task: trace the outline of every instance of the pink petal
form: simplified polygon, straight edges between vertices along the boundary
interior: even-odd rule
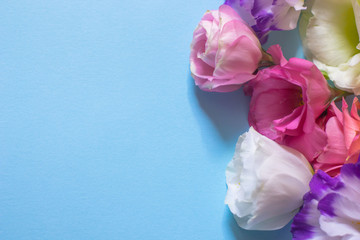
[[[324,152],[318,157],[317,161],[325,164],[333,164],[331,165],[338,164],[344,164],[348,154],[344,139],[343,127],[341,123],[336,117],[331,117],[328,121],[326,125],[327,142],[327,146],[324,148]]]
[[[309,161],[313,161],[323,150],[327,143],[327,138],[326,134],[319,126],[315,125],[315,127],[313,131],[309,133],[303,134],[299,136],[288,136],[284,139],[283,144],[287,146],[292,147],[301,152],[308,160]]]
[[[269,53],[272,57],[275,64],[283,66],[288,62],[284,56],[283,55],[280,45],[273,45],[268,48],[267,53]]]
[[[260,62],[262,55],[260,51],[254,43],[246,36],[241,36],[233,42],[231,46],[224,48],[226,49],[219,48],[217,59],[217,64],[215,69],[214,74],[217,78],[221,77],[232,77],[238,74],[245,73],[252,74],[258,67],[258,63]]]
[[[345,143],[347,148],[350,149],[351,145],[354,140],[360,129],[360,122],[350,116],[350,114],[348,110],[348,106],[344,98],[343,100],[342,105],[343,111],[344,127]],[[356,98],[355,97],[354,102],[356,102]]]
[[[299,127],[303,121],[304,117],[303,119],[304,107],[302,106],[298,106],[300,107],[295,108],[293,112],[283,118],[275,120],[273,123],[274,123],[275,129],[287,135],[293,136],[297,136],[301,134],[303,132],[301,127]]]

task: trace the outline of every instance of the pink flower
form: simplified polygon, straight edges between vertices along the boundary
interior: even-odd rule
[[[320,169],[322,170],[331,176],[337,176],[340,172],[341,167],[346,163],[355,163],[357,162],[360,150],[359,134],[360,130],[360,118],[357,111],[359,108],[359,103],[357,98],[354,98],[351,113],[349,113],[347,104],[345,100],[343,100],[342,107],[343,113],[332,103],[328,110],[324,120],[320,125],[322,125],[327,136],[327,143],[323,151],[313,163],[314,168],[316,171]]]
[[[360,152],[360,118],[358,112],[360,109],[360,104],[357,98],[355,97],[352,104],[351,113],[349,113],[348,109],[348,105],[347,105],[345,100],[343,100],[343,110],[344,130],[345,144],[348,151],[348,155],[351,156]]]
[[[348,152],[346,148],[343,124],[343,115],[341,111],[332,103],[329,107],[326,114],[323,118],[319,118],[318,123],[326,134],[327,138],[327,143],[322,152],[312,163],[315,171],[322,170],[331,176],[335,176],[339,174],[342,166],[345,162]]]
[[[326,145],[326,134],[316,123],[316,119],[323,113],[327,106],[327,103],[330,97],[330,91],[327,86],[327,82],[321,73],[313,63],[303,59],[293,58],[288,61],[283,57],[280,47],[276,45],[269,48],[268,53],[272,55],[274,61],[277,65],[261,70],[257,78],[246,86],[245,91],[253,96],[250,103],[249,120],[249,124],[262,134],[278,142],[278,143],[292,147],[304,154],[306,158],[310,161],[317,157]]]
[[[203,90],[208,91],[227,92],[236,90],[240,88],[242,84],[254,78],[256,75],[252,74],[257,70],[258,65],[262,58],[262,52],[260,43],[254,33],[250,28],[230,6],[222,5],[218,10],[206,12],[194,32],[191,45],[190,66],[191,71],[196,84]]]

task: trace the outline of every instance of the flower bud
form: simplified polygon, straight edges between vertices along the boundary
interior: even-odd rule
[[[240,136],[238,141],[233,159],[229,164],[226,171],[226,180],[228,189],[225,202],[229,207],[240,227],[251,230],[273,230],[282,228],[293,218],[302,204],[303,195],[309,190],[309,182],[312,176],[312,169],[308,162],[302,154],[295,150],[286,146],[282,146],[257,132],[251,127],[248,132]]]

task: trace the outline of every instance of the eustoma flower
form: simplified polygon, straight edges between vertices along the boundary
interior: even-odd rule
[[[262,43],[266,42],[268,33],[273,30],[290,30],[296,28],[298,19],[301,11],[303,8],[304,0],[250,0],[246,1],[240,0],[226,0],[225,4],[229,5],[235,9],[242,17],[254,30]]]
[[[323,112],[327,108],[327,103],[330,97],[330,91],[327,86],[327,82],[321,73],[312,62],[302,59],[292,58],[288,61],[283,57],[280,47],[276,45],[269,48],[268,52],[273,56],[274,60],[278,65],[260,71],[258,77],[249,84],[245,90],[252,96],[250,104],[249,117],[249,124],[262,134],[277,142],[294,148],[304,154],[306,158],[310,161],[319,155],[326,144],[326,135],[322,129],[316,124],[316,120]]]
[[[319,123],[323,128],[327,136],[327,143],[322,152],[313,163],[315,170],[321,169],[322,170],[331,176],[335,176],[339,174],[342,166],[346,163],[355,163],[358,158],[360,150],[360,118],[358,114],[359,106],[358,98],[354,98],[351,111],[349,113],[347,102],[343,100],[342,112],[332,103],[328,110],[323,123]]]
[[[323,239],[326,240],[355,240],[360,239],[360,164],[347,164],[342,167],[340,175],[336,178],[332,178],[322,171],[316,173],[310,183],[311,190],[304,197],[304,205],[300,212],[295,217],[292,226],[293,240]]]
[[[338,88],[358,94],[360,93],[360,46],[359,42],[360,28],[360,8],[358,0],[315,0],[313,4],[311,11],[304,15],[301,26],[303,38],[303,43],[307,53],[307,57],[313,60],[320,70],[325,71]]]
[[[225,203],[228,205],[236,220],[239,226],[246,229],[259,230],[273,230],[281,228],[287,224],[294,216],[299,208],[302,204],[302,197],[309,189],[308,184],[312,176],[312,168],[302,154],[295,150],[278,144],[250,128],[249,132],[242,135],[238,141],[233,159],[229,164],[226,171],[226,180],[228,187]]]
[[[253,32],[234,10],[230,7],[226,5],[221,5],[219,10],[209,11],[204,15],[193,35],[193,40],[191,44],[190,67],[195,82],[202,90],[209,91],[225,92],[232,91],[239,89],[243,83],[247,82],[255,77],[253,73],[257,70],[258,65],[262,58],[262,49],[259,41]]]

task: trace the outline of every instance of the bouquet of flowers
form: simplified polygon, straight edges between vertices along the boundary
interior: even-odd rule
[[[204,91],[229,92],[242,88],[251,98],[248,118],[250,130],[239,137],[233,158],[226,169],[227,194],[225,200],[240,227],[251,230],[275,230],[283,227],[293,219],[291,231],[294,239],[300,240],[311,239],[323,240],[336,239],[360,239],[360,130],[359,102],[356,95],[360,94],[360,0],[271,0],[227,0],[218,9],[206,12],[194,32],[191,46],[190,67],[195,84]],[[296,58],[285,59],[279,45],[272,46],[265,51],[262,47],[271,31],[291,30],[297,27],[298,23],[305,54],[308,60]],[[350,95],[355,95],[350,108],[344,98]]]

